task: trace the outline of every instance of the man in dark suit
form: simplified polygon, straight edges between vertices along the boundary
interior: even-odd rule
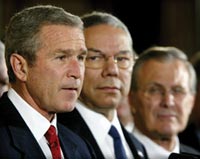
[[[185,153],[198,154],[200,153],[188,146],[180,144],[178,137],[178,133],[184,130],[193,107],[196,91],[196,75],[194,69],[188,60],[186,54],[176,47],[168,47],[157,46],[146,49],[142,54],[141,52],[133,68],[130,96],[130,101],[134,118],[135,127],[134,128],[133,133],[144,145],[150,159],[168,159],[171,153]]]
[[[48,158],[59,159],[63,158],[76,159],[85,159],[92,158],[92,151],[89,146],[77,135],[65,127],[57,123],[56,112],[64,112],[73,110],[76,101],[80,93],[82,86],[84,74],[84,63],[86,55],[86,49],[83,31],[83,24],[80,18],[69,13],[58,7],[47,5],[40,5],[33,7],[27,8],[15,15],[11,20],[8,26],[5,39],[6,51],[6,56],[9,78],[11,87],[6,94],[5,92],[0,100],[0,158],[12,159],[16,158],[33,159],[43,159]]]
[[[111,130],[114,129],[118,132],[121,143],[119,147],[122,147],[121,152],[123,151],[124,157],[129,159],[136,158],[134,159],[147,158],[145,149],[139,141],[125,130],[119,121],[116,109],[119,104],[121,99],[128,95],[130,85],[132,69],[135,53],[132,47],[132,41],[131,36],[126,26],[117,18],[110,14],[99,12],[93,12],[83,16],[82,19],[84,23],[84,33],[86,41],[86,46],[88,50],[88,55],[85,62],[86,68],[83,88],[75,110],[70,113],[60,114],[59,118],[61,122],[88,141],[93,147],[96,153],[98,159],[110,159],[119,158],[118,151],[114,148],[116,145],[116,141],[111,136]]]

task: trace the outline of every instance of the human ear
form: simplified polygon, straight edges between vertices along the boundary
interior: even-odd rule
[[[21,80],[22,81],[26,81],[27,77],[28,68],[27,61],[20,55],[16,53],[13,53],[10,58],[10,62],[14,73],[17,79]]]

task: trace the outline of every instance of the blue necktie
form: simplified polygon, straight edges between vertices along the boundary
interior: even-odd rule
[[[114,126],[111,126],[110,131],[109,129],[109,134],[113,139],[114,143],[114,147],[115,155],[116,159],[127,159],[124,148],[122,144],[122,142],[119,134],[117,130]]]

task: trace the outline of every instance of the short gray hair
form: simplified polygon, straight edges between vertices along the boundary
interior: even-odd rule
[[[136,91],[137,91],[139,87],[138,84],[138,74],[141,69],[143,64],[148,61],[150,60],[165,61],[169,61],[178,60],[182,61],[184,65],[185,65],[188,72],[190,78],[189,82],[189,86],[191,93],[196,93],[197,81],[196,73],[194,68],[192,64],[190,63],[186,54],[178,48],[169,46],[170,47],[159,46],[155,46],[147,49],[142,53],[140,54],[138,60],[137,58],[135,65],[134,63],[132,78],[131,86],[131,90]]]
[[[94,12],[88,13],[86,14],[81,17],[82,20],[84,24],[84,28],[92,27],[92,26],[104,24],[114,26],[114,27],[122,29],[127,35],[127,36],[129,39],[129,40],[133,53],[136,54],[133,48],[133,41],[130,33],[126,25],[119,19],[113,15],[109,13],[96,11],[92,11]]]
[[[39,34],[42,27],[46,25],[56,24],[57,25],[65,25],[75,27],[79,27],[77,28],[83,29],[83,24],[80,18],[67,12],[62,8],[54,6],[48,5],[40,5],[36,6],[27,8],[16,14],[12,17],[9,23],[6,33],[5,41],[6,51],[5,50],[6,55],[6,59],[10,81],[11,82],[15,82],[16,78],[13,72],[10,62],[10,58],[13,53],[17,53],[24,57],[27,61],[29,65],[31,65],[35,62],[36,58],[36,52],[42,43],[39,38]]]

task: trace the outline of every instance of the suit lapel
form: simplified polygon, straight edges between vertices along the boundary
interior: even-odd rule
[[[9,126],[9,128],[12,138],[11,140],[13,141],[13,146],[17,148],[17,149],[21,151],[21,153],[25,155],[24,158],[31,158],[35,157],[36,158],[45,159],[45,157],[42,151],[37,142],[32,134],[28,129],[29,128],[23,127]]]
[[[61,146],[65,159],[70,158],[74,158],[72,157],[76,156],[77,150],[77,145],[78,144],[74,143],[73,139],[71,139],[66,130],[63,130],[58,124],[58,130],[59,134],[58,134]]]
[[[131,151],[133,155],[136,159],[140,159],[147,158],[147,154],[144,154],[144,150],[142,146],[138,140],[131,134],[125,130],[125,128],[121,125],[123,133],[128,144],[130,149],[131,149]]]
[[[16,109],[6,95],[4,95],[1,105],[1,110],[3,113],[1,117],[5,122],[8,128],[9,133],[11,136],[11,142],[12,146],[19,150],[19,153],[22,152],[20,153],[25,156],[22,158],[31,158],[35,157],[36,158],[45,159],[45,157],[40,147],[29,129],[20,115]]]
[[[76,125],[78,129],[78,133],[81,137],[82,136],[83,139],[87,141],[86,142],[90,143],[90,144],[93,148],[98,159],[104,159],[104,158],[103,154],[98,145],[95,139],[86,123],[80,114],[77,109],[74,109],[73,113],[75,114],[77,120]]]

